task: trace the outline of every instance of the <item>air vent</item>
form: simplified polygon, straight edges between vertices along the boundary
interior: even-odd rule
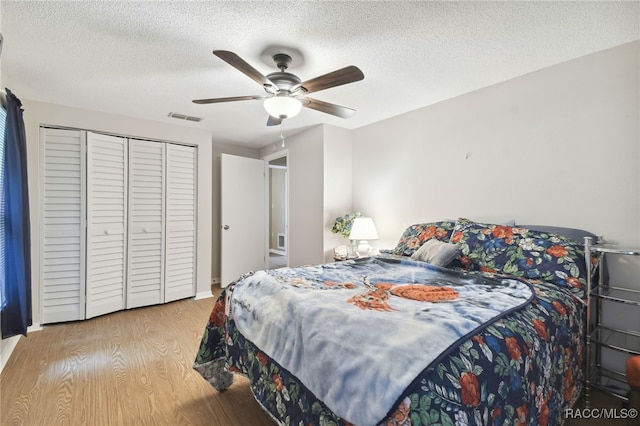
[[[196,122],[199,122],[203,119],[200,117],[188,116],[188,115],[177,113],[171,112],[167,115],[170,117],[178,119]]]

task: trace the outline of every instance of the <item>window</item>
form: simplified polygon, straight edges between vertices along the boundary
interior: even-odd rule
[[[7,89],[6,92],[7,104],[0,120],[0,146],[3,151],[0,155],[0,174],[3,178],[4,184],[0,181],[0,200],[4,201],[4,207],[0,206],[0,249],[4,251],[0,255],[0,298],[2,305],[1,311],[2,339],[21,334],[26,336],[28,327],[32,324],[31,269],[29,214],[27,177],[26,138],[21,101]]]
[[[5,157],[6,135],[5,131],[6,115],[6,109],[0,106],[0,310],[6,305],[5,293],[5,276],[6,278],[5,269],[5,198],[4,193],[5,171]]]

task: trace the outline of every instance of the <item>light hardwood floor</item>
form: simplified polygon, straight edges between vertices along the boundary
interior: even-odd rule
[[[236,376],[233,386],[221,393],[217,392],[191,368],[205,326],[214,302],[213,298],[195,301],[190,299],[157,306],[118,312],[89,320],[49,326],[20,340],[0,377],[0,425],[48,426],[59,425],[82,426],[142,425],[274,426],[275,422],[265,413],[254,399],[244,378]],[[582,420],[568,420],[565,426],[592,425],[626,425],[626,420]],[[594,407],[619,408],[621,403],[594,390]]]
[[[179,425],[238,426],[275,424],[253,398],[245,379],[237,376],[232,387],[221,393],[212,388],[192,367],[201,337],[214,302],[213,298],[198,300],[189,299],[168,304],[119,312],[88,320],[47,326],[42,330],[21,338],[0,377],[0,425],[92,425],[99,426],[122,425]]]

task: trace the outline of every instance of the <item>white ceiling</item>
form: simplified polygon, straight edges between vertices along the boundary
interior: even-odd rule
[[[349,65],[356,65],[365,73],[365,80],[312,94],[313,98],[357,109],[356,116],[346,120],[305,108],[296,118],[285,120],[285,135],[290,135],[322,122],[353,129],[571,59],[639,39],[640,2],[539,2],[404,2],[320,1],[300,2],[251,1],[167,2],[65,2],[1,1],[1,28],[5,40],[2,55],[2,83],[20,98],[211,130],[214,142],[257,147],[279,140],[280,127],[266,127],[267,115],[259,100],[203,105],[193,104],[192,99],[265,94],[258,84],[212,54],[212,50],[231,50],[265,75],[277,70],[268,54],[281,50],[292,53],[294,61],[288,71],[306,80]],[[198,124],[167,117],[170,111],[205,118]]]

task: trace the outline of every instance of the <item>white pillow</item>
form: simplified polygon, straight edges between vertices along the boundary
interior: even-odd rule
[[[417,260],[429,263],[438,266],[446,267],[460,252],[460,245],[444,242],[434,238],[426,241],[418,250],[414,252],[411,258]]]

